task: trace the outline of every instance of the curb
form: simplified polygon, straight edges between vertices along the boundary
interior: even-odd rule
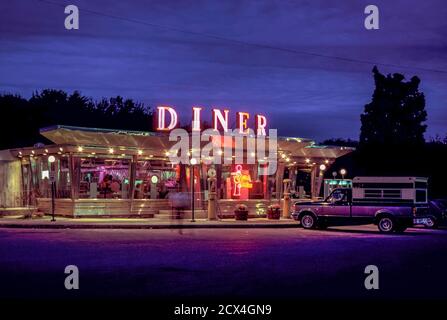
[[[6,228],[15,229],[221,229],[226,228],[241,229],[248,228],[246,229],[267,228],[298,228],[299,224],[288,223],[286,224],[195,224],[174,224],[170,225],[164,224],[140,225],[118,224],[24,224],[4,223],[0,225],[0,229],[8,229]]]

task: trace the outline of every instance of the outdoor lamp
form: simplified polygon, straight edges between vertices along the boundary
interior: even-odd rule
[[[196,158],[192,158],[190,159],[191,171],[190,177],[191,187],[191,218],[192,216],[191,222],[195,222],[194,201],[194,165],[198,164],[197,163],[197,159]]]
[[[48,158],[48,160],[50,163],[54,163],[55,161],[55,157],[52,155],[51,154]]]
[[[323,171],[327,168],[326,167],[324,164],[321,164],[319,168],[320,168],[321,171]]]

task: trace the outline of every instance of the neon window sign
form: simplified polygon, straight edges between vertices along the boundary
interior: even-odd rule
[[[233,176],[234,189],[233,192],[233,196],[241,196],[241,188],[245,188],[249,189],[253,187],[250,175],[242,172],[242,165],[236,165],[235,167],[235,171],[230,174]]]

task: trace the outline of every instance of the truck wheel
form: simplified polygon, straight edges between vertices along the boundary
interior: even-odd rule
[[[390,217],[388,216],[384,216],[379,219],[378,224],[379,231],[383,233],[390,233],[394,231],[395,227],[395,223],[393,219]]]
[[[437,222],[435,218],[431,216],[427,218],[427,220],[426,227],[429,228],[433,229],[437,228]]]
[[[300,220],[301,226],[306,229],[314,229],[316,226],[316,219],[314,215],[310,213],[307,213],[303,214]]]

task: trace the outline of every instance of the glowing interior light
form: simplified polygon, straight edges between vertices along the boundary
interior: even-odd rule
[[[138,155],[142,155],[143,153],[143,151],[141,150],[139,150],[137,151]]]
[[[78,147],[78,152],[82,152],[83,151],[83,147],[81,146]]]
[[[109,153],[112,153],[110,154],[114,153],[114,149],[113,148],[109,148]]]

